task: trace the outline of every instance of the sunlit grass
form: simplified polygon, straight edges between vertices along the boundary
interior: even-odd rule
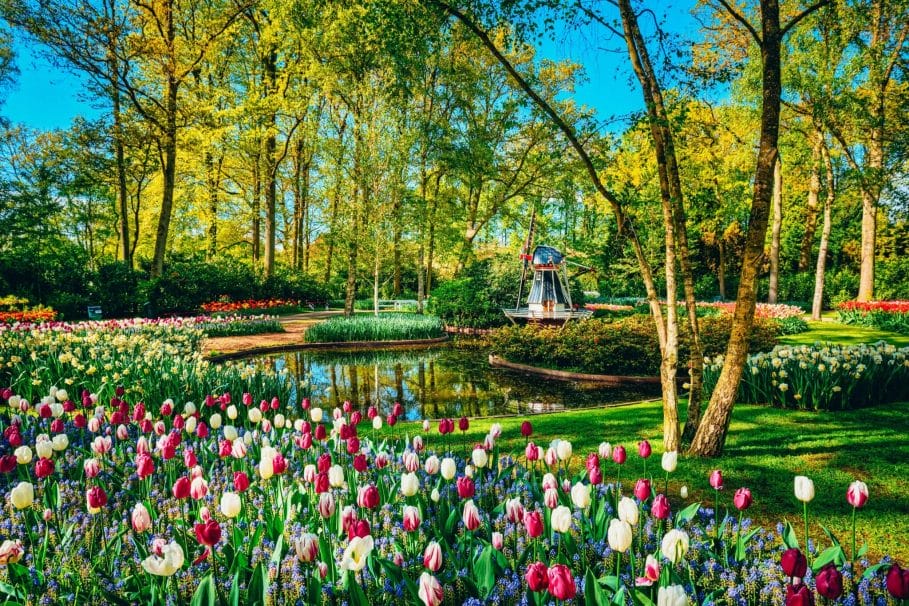
[[[794,345],[805,344],[809,345],[818,342],[829,342],[839,344],[849,344],[872,343],[882,340],[900,347],[909,346],[909,335],[901,335],[897,333],[854,325],[848,325],[837,322],[809,322],[809,330],[802,333],[780,337],[779,341],[784,344]]]

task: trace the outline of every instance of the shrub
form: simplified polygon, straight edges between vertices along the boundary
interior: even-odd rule
[[[654,325],[650,317],[635,316],[612,322],[596,319],[571,323],[561,328],[541,327],[534,325],[505,327],[490,335],[493,350],[507,360],[538,366],[596,374],[637,375],[653,376],[659,373],[660,359],[659,344]],[[725,351],[730,331],[729,318],[719,316],[704,318],[699,323],[702,345],[706,355],[716,355]],[[750,345],[752,351],[770,350],[775,344],[779,329],[774,321],[761,319],[756,321]],[[681,324],[679,361],[684,366],[689,355],[690,347],[685,323]]]
[[[122,262],[115,262],[99,266],[92,281],[91,298],[91,304],[101,306],[104,317],[112,318],[133,317],[140,315],[144,296],[139,287],[140,283],[148,277],[142,272],[131,268]]]
[[[791,317],[789,318],[781,319],[777,320],[780,330],[779,335],[791,335],[805,332],[810,329],[808,323],[801,317]]]
[[[270,333],[280,333],[285,331],[280,321],[272,316],[258,315],[260,316],[235,316],[208,318],[199,318],[198,326],[209,338],[233,336],[243,336]]]
[[[511,256],[480,261],[466,268],[461,277],[441,284],[434,289],[428,303],[428,311],[442,319],[445,324],[453,326],[481,328],[500,326],[508,323],[502,309],[508,307],[514,307],[520,278],[520,267]],[[580,294],[580,290],[572,290],[573,294]]]
[[[909,301],[879,301],[863,303],[852,301],[840,304],[838,313],[840,321],[846,324],[854,324],[904,334],[909,334]]]
[[[309,342],[391,341],[427,339],[436,338],[444,335],[444,328],[440,319],[433,316],[409,314],[394,314],[390,313],[377,316],[362,314],[350,318],[336,317],[316,324],[306,330],[305,340]]]

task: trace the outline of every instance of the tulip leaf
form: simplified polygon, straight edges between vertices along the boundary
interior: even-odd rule
[[[362,588],[355,578],[353,571],[347,571],[346,580],[346,587],[349,593],[349,602],[351,606],[370,606],[370,603]]]
[[[813,571],[818,571],[826,565],[832,562],[841,565],[846,562],[841,546],[837,545],[834,545],[824,550],[814,561],[812,567]]]
[[[594,576],[592,571],[588,568],[585,574],[585,588],[584,592],[585,596],[585,606],[598,606],[608,603],[608,598]]]
[[[234,573],[230,592],[228,598],[228,602],[230,606],[239,606],[240,600],[240,575],[239,570]]]
[[[474,564],[474,576],[480,596],[484,599],[488,598],[495,585],[495,565],[493,559],[493,552],[495,551],[491,546],[487,546],[481,554]]]
[[[821,523],[820,526],[826,535],[834,546],[840,546],[841,544],[828,528],[827,528]]]
[[[879,571],[892,565],[886,562],[882,562],[875,565],[866,568],[862,576],[863,579],[866,580],[873,578]]]
[[[191,601],[191,606],[214,606],[216,601],[215,587],[212,575],[208,574],[200,581]]]
[[[786,520],[786,525],[782,537],[783,541],[787,548],[794,549],[799,549],[799,543],[796,532],[790,523]]]
[[[249,584],[246,604],[249,604],[250,606],[257,605],[265,606],[267,598],[267,592],[268,584],[267,573],[264,564],[261,560],[253,571]]]
[[[282,533],[278,538],[271,556],[270,560],[271,564],[275,565],[280,570],[280,564],[283,557],[284,547],[284,537]]]
[[[0,593],[1,593],[14,598],[20,599],[24,598],[24,594],[11,584],[1,581],[0,582]],[[18,604],[13,602],[4,601],[4,604]]]
[[[697,513],[701,505],[699,501],[691,504],[684,509],[678,512],[676,516],[676,527],[684,523],[691,521]]]
[[[624,606],[626,603],[625,596],[626,592],[626,588],[623,584],[614,595],[610,603],[614,605],[620,605]]]
[[[865,556],[868,551],[869,548],[867,543],[863,543],[861,548],[859,549],[857,554],[856,557],[860,558],[864,556]]]
[[[745,559],[747,545],[750,541],[761,529],[759,528],[754,528],[745,534],[740,536],[736,544],[735,558],[737,561],[741,561]]]
[[[445,531],[446,535],[451,535],[457,522],[458,516],[458,511],[455,507],[450,513],[446,522],[445,527]]]

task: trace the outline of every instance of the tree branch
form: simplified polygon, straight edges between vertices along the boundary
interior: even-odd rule
[[[797,23],[817,10],[831,3],[834,0],[821,0],[810,6],[790,20],[781,30],[780,37],[784,37]]]
[[[745,27],[760,47],[763,43],[759,34],[752,24],[732,6],[725,0],[718,0],[719,2],[731,16]]]

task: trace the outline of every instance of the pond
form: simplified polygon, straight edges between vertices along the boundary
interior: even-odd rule
[[[397,401],[404,406],[406,419],[501,415],[505,414],[520,415],[596,406],[612,405],[660,397],[659,385],[630,385],[626,387],[605,387],[596,384],[555,380],[489,366],[489,349],[463,343],[419,350],[382,350],[349,352],[300,350],[249,358],[254,363],[280,370],[286,368],[305,383],[315,404],[328,408],[339,406],[347,399],[360,408],[377,403],[384,416]]]

